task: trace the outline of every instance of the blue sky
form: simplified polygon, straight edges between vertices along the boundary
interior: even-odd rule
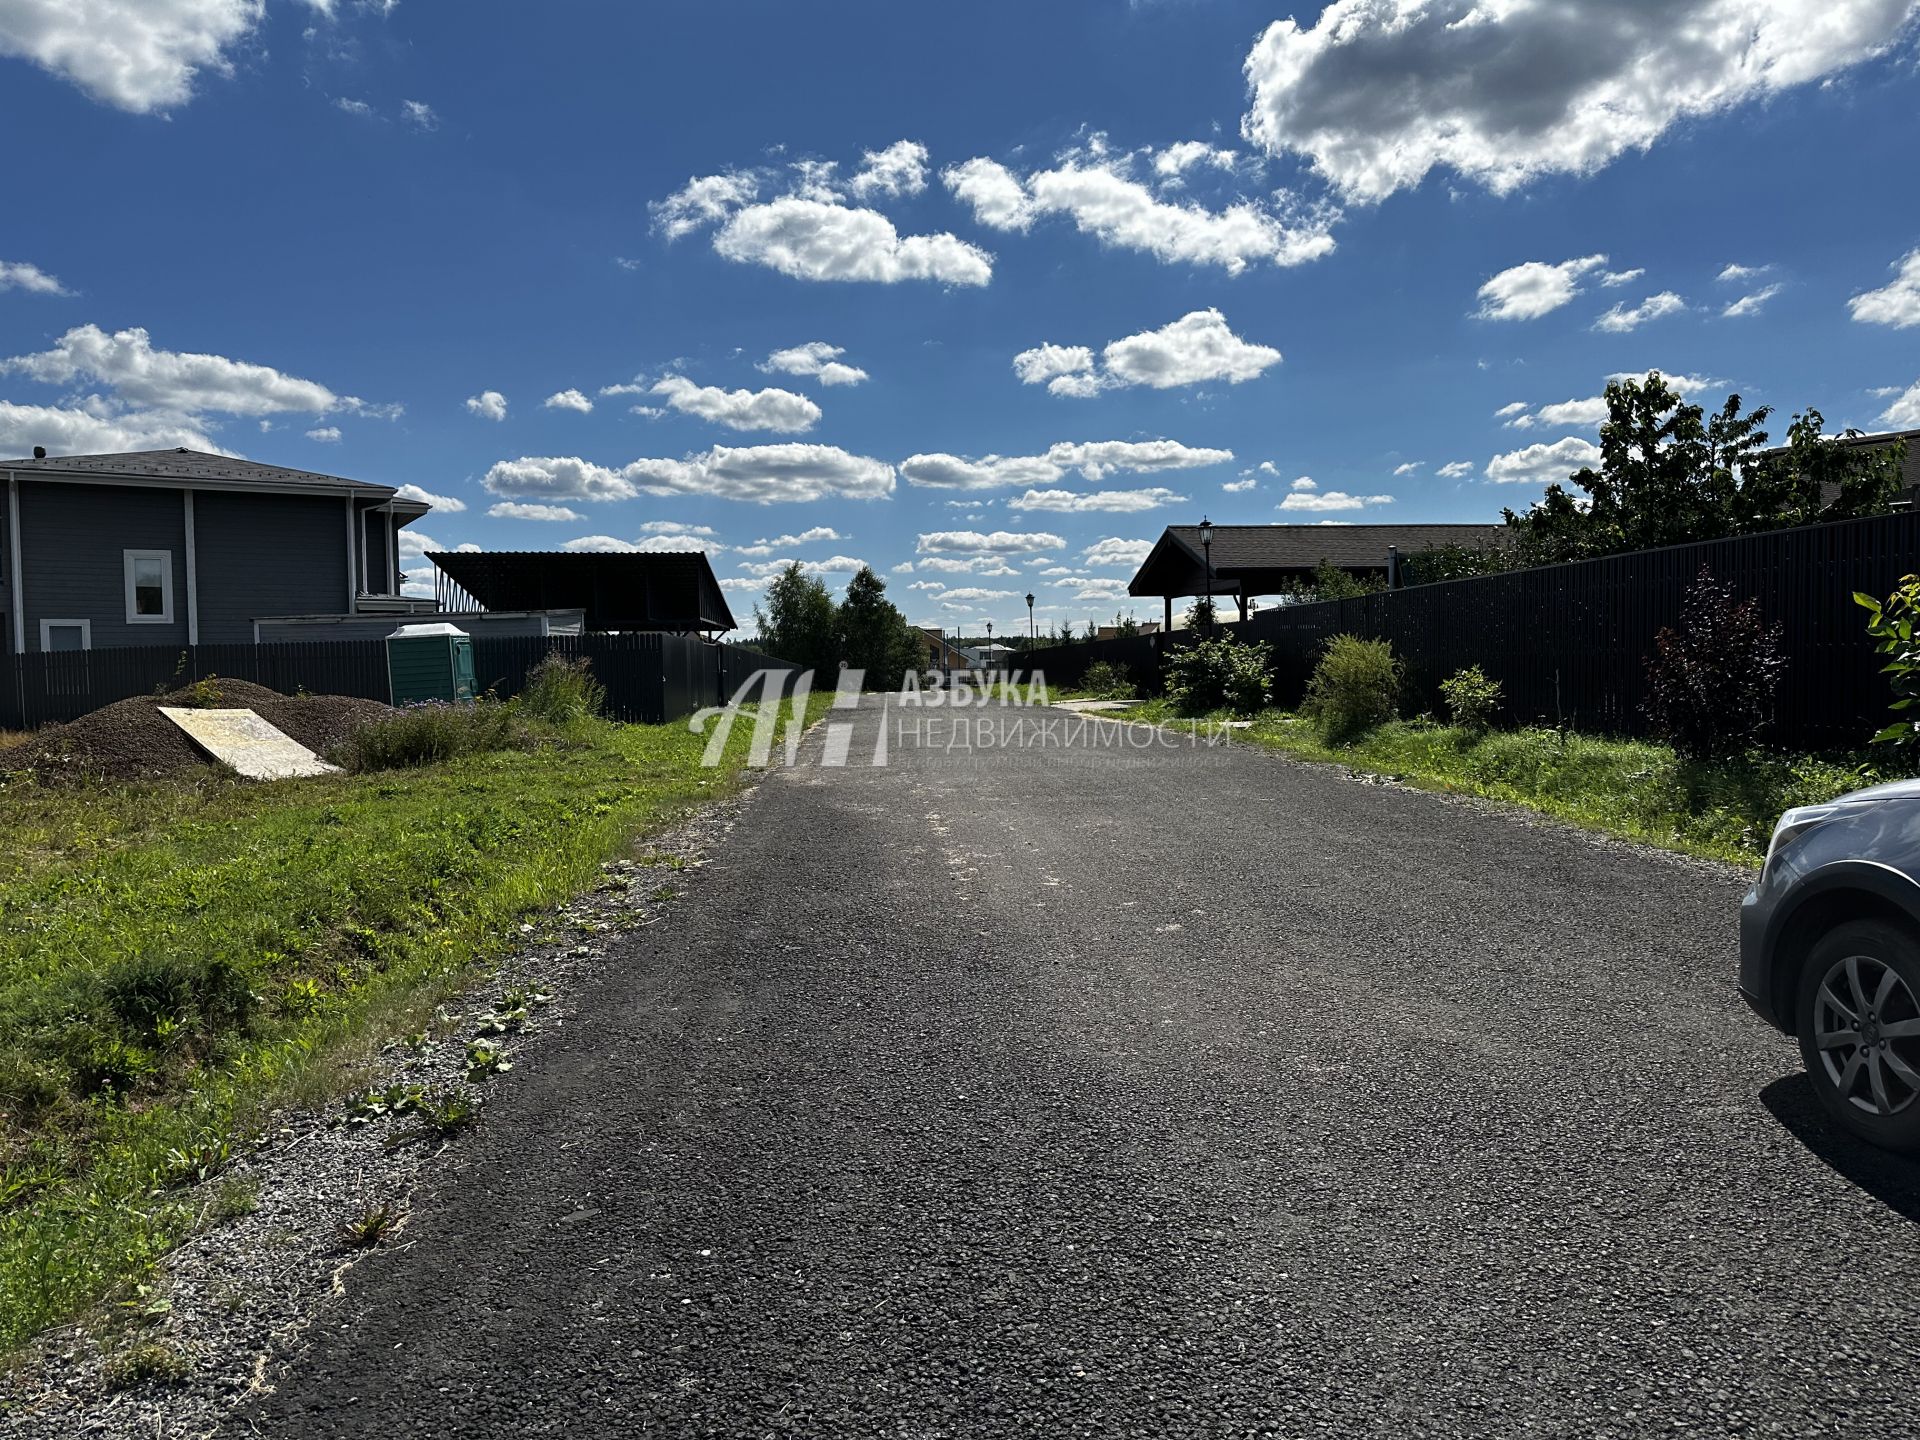
[[[0,231],[0,454],[194,444],[421,490],[448,501],[413,528],[441,548],[705,544],[744,621],[768,566],[799,558],[841,585],[850,559],[872,563],[914,620],[1022,627],[1030,588],[1042,621],[1111,616],[1144,544],[1173,522],[1483,521],[1524,505],[1590,454],[1605,378],[1659,367],[1714,404],[1730,389],[1787,414],[1812,404],[1836,427],[1920,427],[1920,93],[1913,0],[1643,0],[1574,8],[1538,0],[1340,0],[1323,13],[1229,0],[965,5],[363,3],[349,0],[127,0],[0,0],[0,98],[12,202]]]

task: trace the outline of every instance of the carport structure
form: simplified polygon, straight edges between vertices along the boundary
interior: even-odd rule
[[[1259,595],[1289,594],[1310,582],[1316,569],[1325,564],[1362,579],[1376,578],[1394,584],[1399,561],[1414,553],[1450,545],[1475,547],[1501,543],[1507,532],[1503,524],[1205,525],[1168,526],[1127,587],[1133,597],[1162,597],[1166,629],[1172,629],[1174,599],[1207,595],[1233,596],[1242,620],[1247,618],[1249,601]]]
[[[737,625],[704,552],[581,552],[431,552],[428,557],[436,567],[435,588],[441,610],[581,610],[587,632],[725,633]]]

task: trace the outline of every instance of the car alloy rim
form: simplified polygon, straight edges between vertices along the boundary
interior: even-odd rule
[[[1906,982],[1886,963],[1868,955],[1844,957],[1828,970],[1816,997],[1814,1024],[1817,1049],[1827,1077],[1846,1102],[1872,1115],[1884,1117],[1902,1113],[1920,1097],[1920,1005]]]

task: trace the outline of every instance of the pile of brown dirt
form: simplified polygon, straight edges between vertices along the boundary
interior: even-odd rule
[[[170,719],[158,713],[159,706],[190,707],[196,703],[195,691],[185,688],[166,695],[136,697],[109,705],[66,724],[46,728],[23,744],[0,750],[0,772],[30,772],[40,781],[159,779],[212,763]],[[344,696],[285,697],[268,688],[245,681],[220,679],[217,683],[220,708],[249,708],[305,747],[322,754],[341,742],[354,728],[392,713],[380,702]]]

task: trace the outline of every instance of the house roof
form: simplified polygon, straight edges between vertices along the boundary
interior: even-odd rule
[[[1224,592],[1250,595],[1274,592],[1325,564],[1349,571],[1385,571],[1389,548],[1396,548],[1403,557],[1448,544],[1474,546],[1504,543],[1508,532],[1503,524],[1415,524],[1277,525],[1214,525],[1210,555],[1216,583],[1235,580],[1236,586],[1219,585]],[[1206,555],[1197,525],[1168,526],[1128,586],[1134,596],[1182,596],[1204,592]]]
[[[1907,444],[1902,464],[1902,487],[1910,490],[1920,486],[1920,428],[1903,431],[1833,437],[1838,444],[1849,447],[1880,448],[1902,441]],[[1784,455],[1787,451],[1783,447],[1766,453],[1772,455]]]
[[[728,631],[738,626],[704,552],[465,552],[431,552],[427,558],[457,587],[486,610],[583,609],[588,631]]]
[[[394,487],[182,448],[149,451],[7,460],[0,461],[0,470],[52,476],[89,476],[135,480],[198,481],[239,488],[362,493],[370,498],[383,500],[395,494]],[[401,502],[407,507],[419,502]]]

